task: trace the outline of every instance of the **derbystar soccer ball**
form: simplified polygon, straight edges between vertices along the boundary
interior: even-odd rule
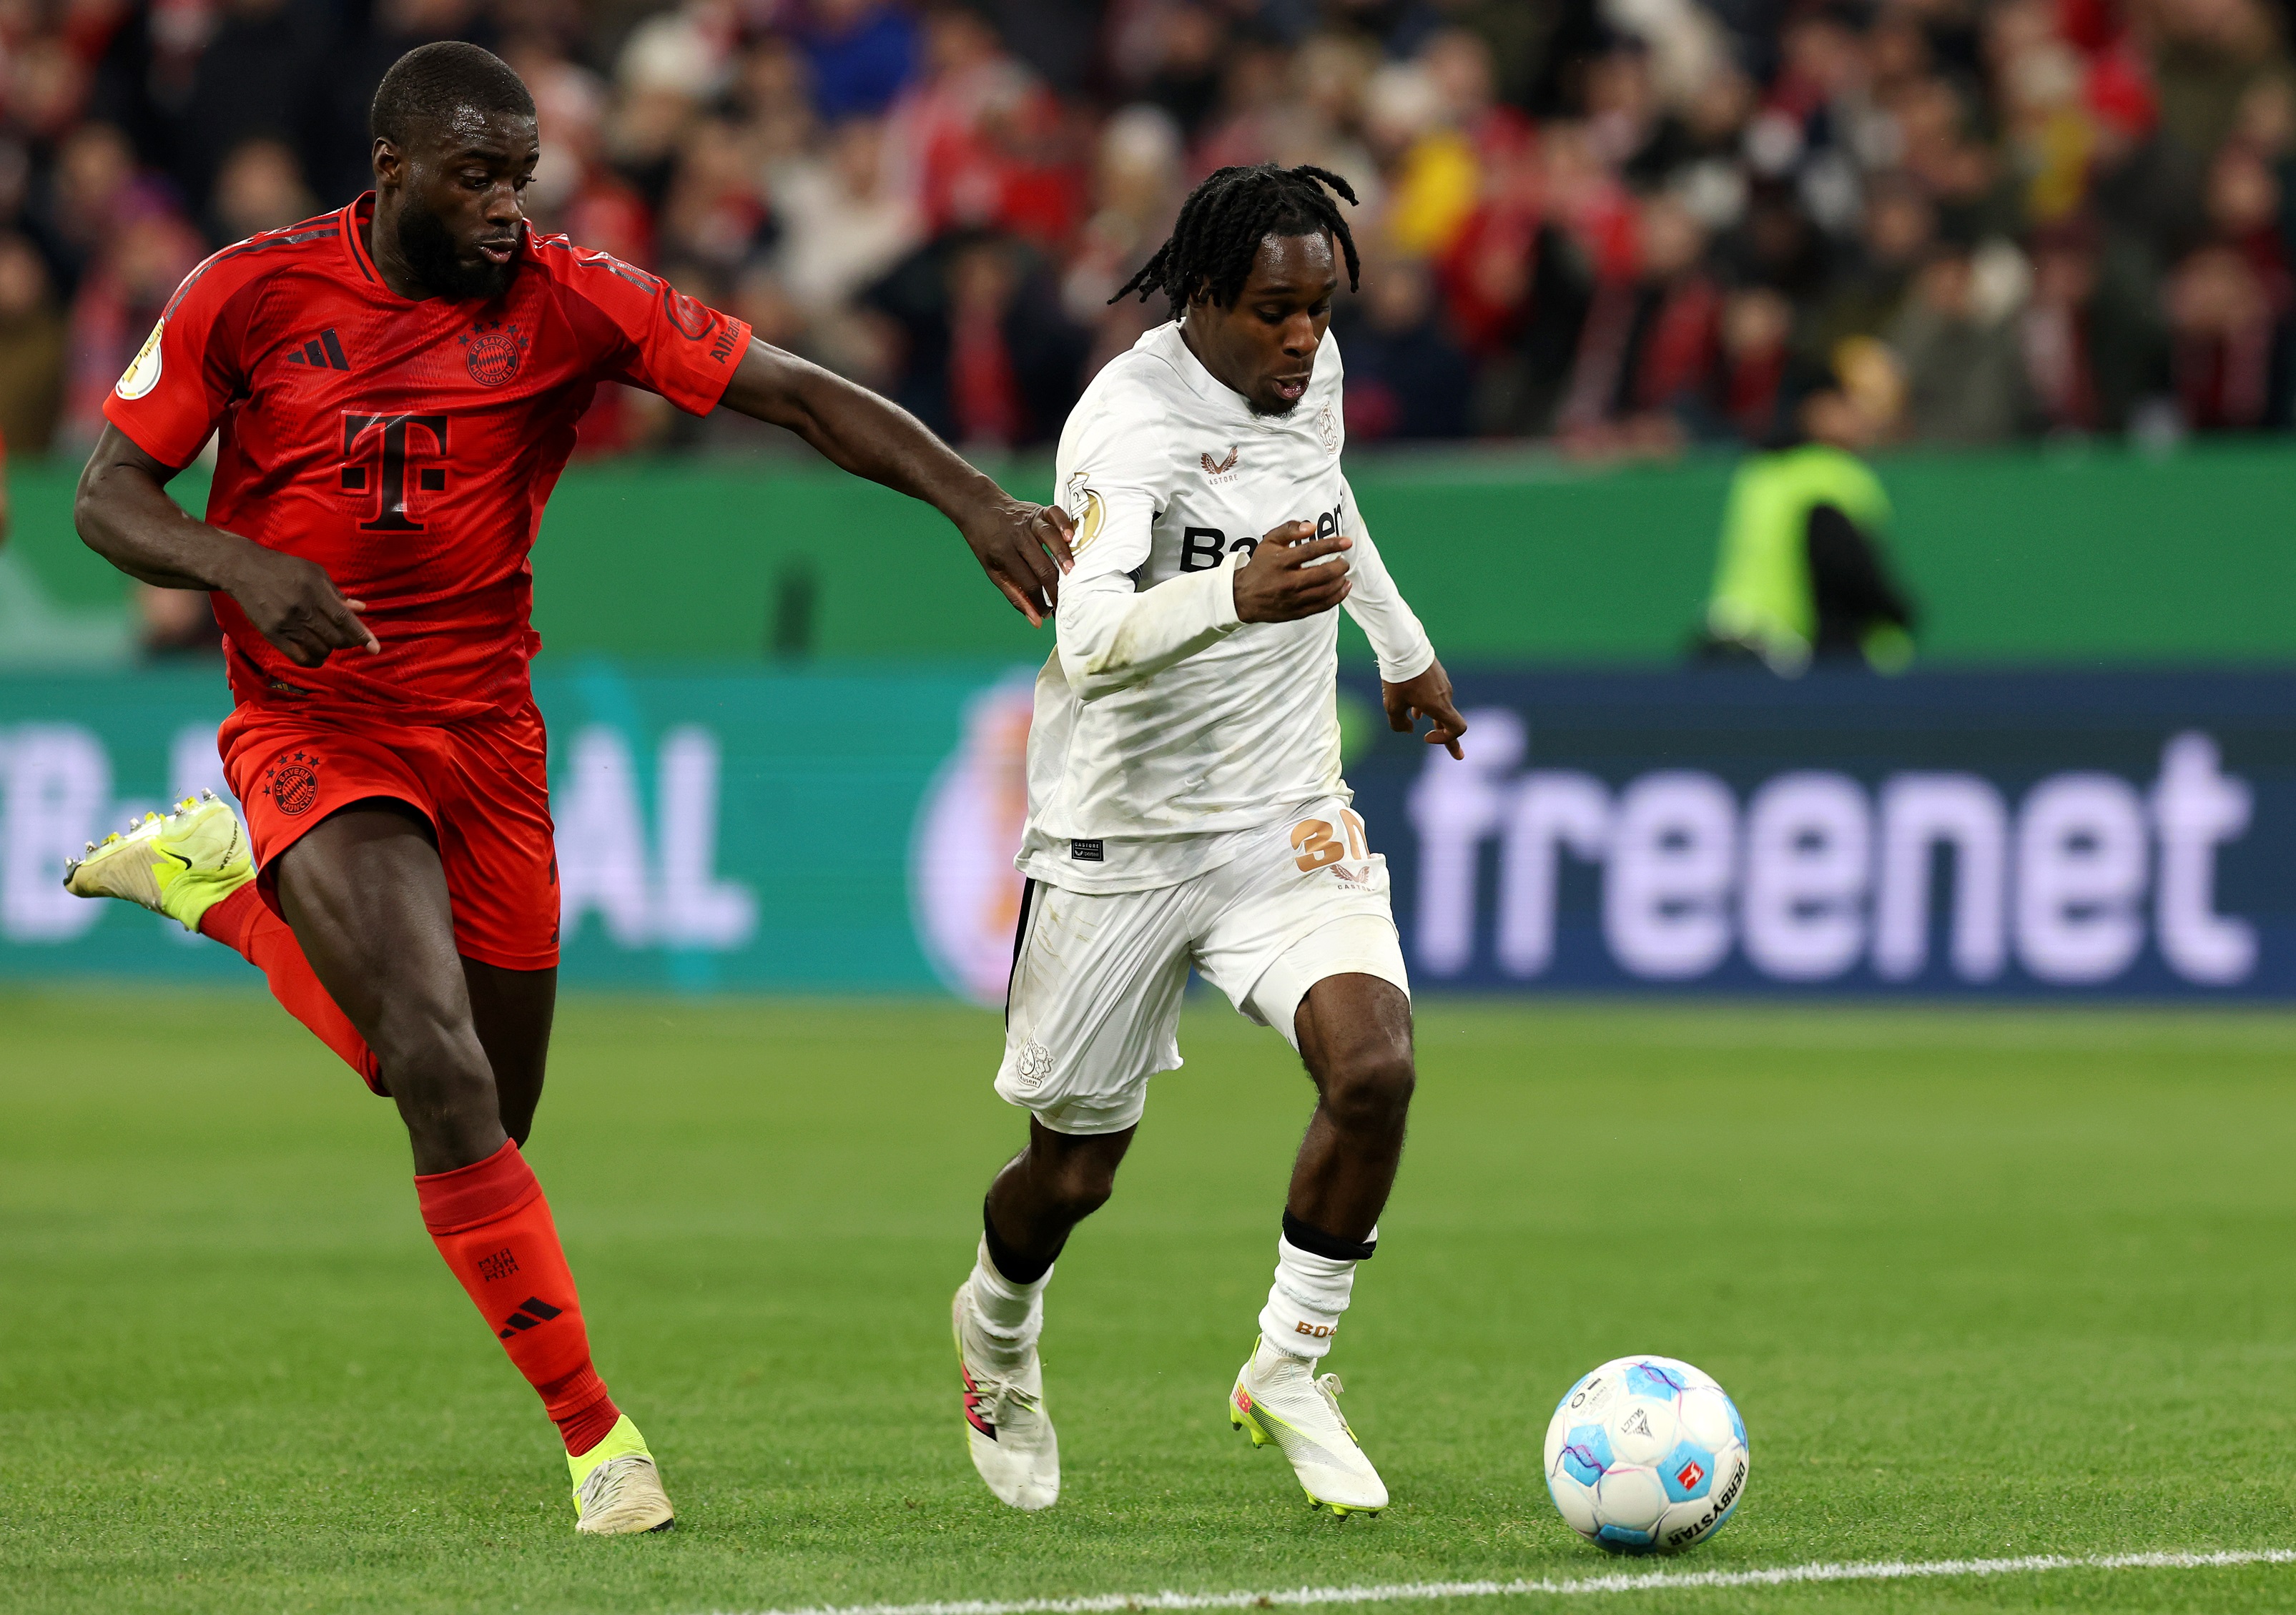
[[[1746,1428],[1734,1403],[1713,1379],[1686,1363],[1661,1357],[1634,1357],[1606,1363],[1575,1382],[1556,1408],[1546,1437],[1545,1463],[1551,1495],[1559,1512],[1574,1530],[1605,1549],[1627,1554],[1676,1553],[1704,1541],[1720,1529],[1742,1496],[1751,1465]]]

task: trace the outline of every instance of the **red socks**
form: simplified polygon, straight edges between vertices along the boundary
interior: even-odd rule
[[[376,1094],[388,1094],[381,1081],[379,1061],[317,979],[289,926],[263,902],[252,881],[209,909],[200,922],[201,932],[236,951],[263,971],[275,998],[360,1075]]]
[[[424,1221],[442,1257],[498,1336],[512,1362],[540,1394],[570,1454],[586,1453],[604,1438],[620,1416],[592,1361],[576,1291],[540,1186],[513,1143],[507,1142],[494,1156],[455,1170],[414,1178]],[[263,971],[275,999],[365,1078],[376,1094],[387,1094],[374,1053],[316,978],[290,927],[264,903],[251,881],[208,910],[199,924],[202,933],[239,953]]]
[[[414,1178],[424,1223],[439,1252],[504,1345],[504,1352],[541,1396],[570,1455],[586,1453],[608,1433],[620,1415],[593,1365],[577,1293],[542,1189],[512,1141],[472,1166]]]

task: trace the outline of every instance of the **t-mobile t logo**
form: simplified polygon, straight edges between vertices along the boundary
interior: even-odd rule
[[[424,525],[407,515],[407,482],[410,462],[429,458],[443,459],[447,451],[447,418],[443,414],[365,414],[345,412],[340,486],[348,492],[376,490],[378,499],[373,517],[358,524],[363,530],[414,532],[424,530]],[[447,482],[443,465],[416,465],[417,488],[423,492],[443,492]]]

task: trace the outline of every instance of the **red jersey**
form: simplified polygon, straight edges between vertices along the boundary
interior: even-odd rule
[[[699,415],[718,405],[750,340],[750,328],[612,257],[527,229],[509,289],[495,301],[402,299],[381,281],[362,234],[374,209],[371,193],[340,210],[220,250],[189,275],[104,406],[106,416],[155,460],[180,468],[220,429],[219,453],[205,520],[267,547],[318,562],[346,597],[362,601],[381,653],[338,650],[321,668],[301,668],[264,638],[226,594],[211,596],[227,635],[229,676],[236,700],[311,700],[391,709],[398,721],[443,720],[519,708],[528,697],[527,664],[540,643],[530,625],[530,553],[546,500],[575,443],[575,427],[602,380],[641,386]]]

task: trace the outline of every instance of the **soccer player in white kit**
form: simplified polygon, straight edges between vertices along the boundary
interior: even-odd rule
[[[1342,471],[1341,364],[1327,329],[1341,257],[1352,286],[1358,256],[1329,191],[1355,201],[1347,182],[1317,168],[1222,168],[1189,194],[1168,241],[1119,296],[1164,290],[1183,317],[1150,332],[1097,375],[1066,422],[1056,462],[1060,497],[1075,522],[1075,570],[1062,581],[1055,651],[1038,676],[1028,752],[1029,816],[1018,864],[1027,877],[997,1093],[1031,1112],[1027,1147],[992,1182],[975,1267],[953,1300],[970,1452],[993,1493],[1022,1510],[1057,1500],[1060,1464],[1037,1349],[1045,1288],[1070,1230],[1106,1201],[1155,1073],[1180,1066],[1176,1028],[1192,964],[1250,1018],[1277,1029],[1300,1053],[1319,1098],[1294,1165],[1260,1336],[1230,1392],[1229,1422],[1287,1456],[1312,1504],[1342,1514],[1379,1511],[1388,1493],[1339,1410],[1337,1376],[1318,1375],[1394,1177],[1414,1076],[1407,979],[1389,906],[1387,873],[1342,782],[1336,705],[1337,607],[1344,603],[1376,650],[1390,725],[1407,732],[1422,716],[1455,758],[1464,726],[1427,636],[1381,566]]]

